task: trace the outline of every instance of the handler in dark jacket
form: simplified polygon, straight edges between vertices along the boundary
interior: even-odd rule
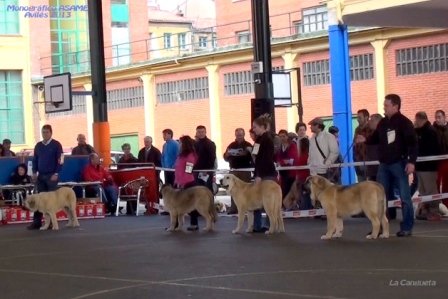
[[[428,120],[427,114],[424,112],[418,112],[415,117],[416,132],[418,140],[418,157],[436,156],[441,154],[440,145],[437,132]],[[439,161],[428,161],[426,162],[420,162],[416,164],[416,168],[418,180],[418,188],[419,196],[433,195],[439,193],[437,181]],[[421,220],[441,220],[440,214],[438,213],[440,200],[436,200],[427,203],[421,204],[417,218]]]
[[[230,172],[240,179],[245,182],[251,182],[251,171],[238,171],[238,169],[250,168],[252,163],[251,153],[252,145],[245,140],[245,131],[241,128],[237,128],[235,131],[235,141],[230,144],[227,148],[223,156],[225,161],[229,163],[230,168],[234,170]],[[233,198],[231,198],[231,206],[228,214],[238,214],[237,208],[234,202]]]
[[[403,219],[400,230],[397,234],[397,237],[407,237],[412,235],[412,231],[414,224],[414,214],[409,185],[409,175],[414,172],[417,158],[417,142],[415,133],[413,123],[400,112],[401,104],[401,98],[395,94],[390,94],[385,97],[384,105],[385,117],[379,123],[376,130],[367,139],[361,135],[356,136],[356,142],[366,142],[367,145],[378,145],[378,156],[380,164],[378,170],[377,181],[384,187],[388,201],[394,199],[394,185],[398,183],[402,207]]]
[[[195,148],[197,159],[193,169],[196,170],[194,174],[196,184],[199,185],[205,186],[210,189],[213,194],[213,185],[214,171],[206,172],[197,172],[199,170],[215,170],[216,154],[216,146],[214,142],[209,139],[206,135],[207,134],[205,126],[200,125],[196,129],[196,134],[197,140],[195,143]],[[195,209],[190,215],[190,227],[187,228],[187,230],[192,231],[198,230],[198,213]]]
[[[252,151],[252,155],[255,156],[254,169],[255,184],[259,184],[263,180],[268,180],[277,181],[278,175],[274,161],[275,151],[275,144],[270,131],[269,132],[271,119],[268,115],[263,115],[254,120],[253,125],[253,130],[258,137],[255,143]],[[265,224],[262,226],[262,210],[254,210],[254,228],[253,232],[264,232],[268,230],[270,226],[270,222],[268,217],[265,218]]]

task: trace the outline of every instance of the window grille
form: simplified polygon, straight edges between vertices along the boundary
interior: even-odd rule
[[[448,71],[448,43],[440,44],[396,50],[396,70],[397,76],[406,76],[411,75],[444,72]]]

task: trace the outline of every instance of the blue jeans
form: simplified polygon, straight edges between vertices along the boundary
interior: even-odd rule
[[[58,181],[52,181],[50,180],[53,174],[45,175],[39,174],[36,180],[36,185],[37,191],[38,193],[43,192],[45,192],[54,191],[58,189]],[[42,222],[42,218],[43,214],[40,212],[35,212],[33,218],[33,225],[37,226],[41,226]],[[50,221],[50,219],[47,220]]]
[[[402,207],[403,221],[401,224],[401,230],[406,231],[412,231],[414,223],[414,213],[408,179],[408,176],[405,171],[406,163],[408,163],[404,160],[393,164],[385,165],[387,164],[380,164],[379,167],[377,177],[377,182],[381,184],[384,188],[386,193],[386,197],[388,200],[392,200],[395,198],[394,193],[394,187],[397,187],[400,195]]]
[[[108,205],[112,207],[116,207],[118,198],[118,192],[116,187],[112,185],[108,185],[108,186],[103,187],[103,196],[102,200],[105,205]],[[99,186],[94,188],[96,195],[99,196],[100,194]]]
[[[257,209],[259,210],[254,210],[253,215],[254,213],[254,230],[260,230],[264,227],[266,228],[270,228],[270,221],[268,216],[267,214],[264,223],[264,225],[262,225],[262,211],[263,213],[264,209]],[[262,178],[262,180],[270,180],[275,181],[278,179],[275,177],[264,177],[266,178]]]

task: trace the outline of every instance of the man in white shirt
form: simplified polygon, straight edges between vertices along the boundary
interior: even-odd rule
[[[335,136],[328,132],[324,131],[325,126],[321,118],[316,118],[308,123],[310,125],[310,129],[313,134],[310,140],[309,156],[308,161],[308,165],[313,166],[322,166],[332,164],[334,164],[339,156],[339,147]],[[329,174],[327,167],[319,167],[310,169],[310,175],[320,175],[328,179],[332,179]]]

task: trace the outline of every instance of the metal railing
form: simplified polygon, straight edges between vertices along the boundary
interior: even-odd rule
[[[174,40],[173,44],[168,44],[164,36],[141,40],[105,47],[105,60],[107,69],[121,68],[141,63],[162,61],[179,57],[186,57],[252,46],[252,25],[251,20],[246,20],[213,27],[198,29],[172,34],[174,38],[170,38],[169,43]],[[66,53],[44,57],[40,59],[42,76],[67,72],[74,74],[90,73],[90,54],[88,49],[82,51]],[[302,18],[301,10],[287,13],[270,16],[271,28],[271,41],[291,40],[324,32],[301,33],[299,22]],[[179,34],[183,34],[191,38],[184,44],[179,45]],[[199,41],[199,37],[206,37],[208,42]],[[160,49],[154,47],[160,45]]]

